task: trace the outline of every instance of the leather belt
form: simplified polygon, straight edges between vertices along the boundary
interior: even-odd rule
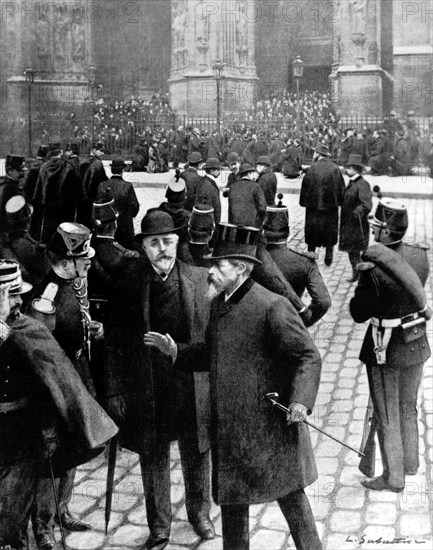
[[[386,363],[386,352],[392,333],[392,329],[397,327],[414,321],[420,318],[420,314],[416,312],[405,316],[401,318],[388,319],[376,318],[372,317],[370,323],[372,326],[372,337],[374,345],[374,351],[378,365],[382,365]]]
[[[7,402],[0,402],[0,414],[4,414],[22,409],[26,407],[28,403],[28,397],[24,397],[20,399],[15,401]]]
[[[401,318],[388,319],[376,318],[371,318],[370,322],[373,326],[377,327],[388,328],[395,328],[403,324],[416,320],[420,317],[418,313],[414,313],[405,316]]]

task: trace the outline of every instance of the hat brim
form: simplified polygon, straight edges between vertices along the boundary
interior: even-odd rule
[[[204,259],[209,260],[214,260],[216,261],[224,259],[240,259],[247,260],[259,266],[262,265],[262,262],[256,258],[248,255],[242,254],[230,254],[217,256],[213,256],[213,254],[209,254],[209,255],[204,256]]]
[[[144,238],[159,235],[165,235],[173,233],[174,234],[179,235],[179,232],[183,230],[185,228],[181,227],[176,228],[165,231],[161,231],[149,233],[139,233],[134,236],[134,241],[140,243],[141,243]]]
[[[23,281],[21,285],[16,289],[11,289],[9,290],[9,294],[10,296],[14,296],[24,294],[32,290],[33,286],[32,284]]]
[[[68,258],[77,259],[90,259],[94,257],[96,253],[94,248],[90,247],[89,247],[86,253],[81,255],[75,255],[67,256]]]
[[[355,167],[357,167],[363,170],[364,169],[364,165],[363,164],[347,163],[343,166],[346,167],[350,166]]]

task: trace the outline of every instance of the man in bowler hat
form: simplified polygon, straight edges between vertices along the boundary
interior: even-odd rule
[[[215,222],[218,223],[221,218],[221,205],[219,189],[217,179],[220,175],[221,169],[221,164],[218,158],[212,158],[207,159],[204,169],[206,173],[199,183],[196,190],[195,204],[205,204],[213,207],[214,211]]]
[[[211,258],[212,264],[208,272],[209,298],[213,297],[205,345],[190,347],[192,361],[174,365],[174,368],[209,368],[213,443],[213,494],[215,502],[222,507],[223,550],[249,550],[249,505],[277,501],[288,523],[297,550],[318,550],[322,548],[309,502],[303,490],[318,478],[307,426],[302,422],[312,411],[320,380],[321,361],[317,349],[290,302],[253,282],[250,275],[257,261],[255,253],[260,231],[253,228],[241,228],[228,224],[219,224],[216,242]],[[151,333],[146,341],[169,355],[178,353],[183,349],[173,334]],[[286,419],[265,402],[264,394],[278,391],[282,401],[291,410]]]
[[[186,491],[186,507],[188,518],[196,533],[204,540],[214,539],[214,528],[209,518],[210,508],[208,373],[184,372],[180,369],[173,369],[173,363],[182,364],[185,359],[182,349],[202,341],[208,316],[208,305],[204,299],[206,288],[206,271],[200,268],[189,266],[177,260],[178,235],[171,216],[167,213],[155,209],[148,212],[141,222],[141,233],[136,237],[145,253],[127,269],[113,300],[115,324],[107,344],[106,376],[108,411],[120,425],[122,446],[138,453],[140,457],[148,523],[151,532],[144,548],[163,550],[169,542],[172,515],[170,497],[170,441],[178,440]],[[179,343],[178,353],[170,357],[156,349],[147,347],[146,334],[171,333]]]

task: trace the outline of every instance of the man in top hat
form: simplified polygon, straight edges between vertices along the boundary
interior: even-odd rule
[[[257,182],[262,188],[267,204],[271,206],[275,204],[275,199],[277,188],[277,178],[274,172],[272,171],[270,158],[267,156],[260,156],[257,161],[257,165],[256,170],[258,174]]]
[[[205,175],[198,184],[196,193],[195,204],[206,204],[214,208],[215,223],[218,223],[221,218],[221,205],[219,188],[217,183],[217,179],[220,175],[221,171],[221,164],[218,158],[208,158],[205,165],[204,164]]]
[[[229,208],[228,217],[229,223],[241,226],[246,226],[260,228],[262,225],[266,211],[266,199],[262,187],[256,182],[257,174],[256,169],[247,163],[241,165],[238,174],[239,179],[235,183],[230,189],[229,196]]]
[[[32,160],[27,173],[24,185],[24,194],[28,202],[30,202],[34,196],[37,181],[42,164],[46,162],[49,151],[49,146],[44,144],[39,145],[36,158]]]
[[[372,143],[371,145],[368,163],[371,168],[371,175],[378,176],[384,174],[386,170],[385,159],[385,141],[383,137],[379,134],[379,129],[374,129],[372,136]]]
[[[8,154],[6,158],[5,168],[6,172],[5,176],[0,178],[0,244],[2,240],[2,234],[7,231],[7,227],[5,207],[6,203],[11,197],[19,194],[23,194],[23,187],[25,170],[24,157],[22,156]]]
[[[194,152],[189,155],[188,160],[188,166],[182,173],[181,171],[180,177],[185,181],[186,187],[186,196],[185,209],[191,211],[195,203],[197,187],[200,181],[202,176],[198,175],[198,171],[203,162],[201,153],[197,152]]]
[[[134,219],[137,215],[139,211],[139,203],[132,183],[123,179],[122,175],[126,165],[123,157],[114,157],[110,165],[112,174],[111,178],[99,184],[96,195],[96,200],[105,200],[108,198],[113,198],[117,212],[119,213],[117,224],[116,240],[123,246],[130,249],[134,246]]]
[[[349,182],[343,193],[340,224],[339,250],[348,252],[350,262],[352,269],[352,274],[348,281],[352,283],[357,281],[359,277],[357,266],[360,260],[361,253],[368,247],[370,234],[368,222],[368,217],[372,207],[372,191],[370,185],[362,176],[363,170],[362,159],[361,155],[356,155],[350,154],[345,169],[346,173],[349,177]]]
[[[318,477],[307,426],[302,422],[312,411],[320,380],[321,361],[317,350],[306,329],[289,301],[253,282],[250,275],[257,261],[255,254],[260,232],[253,228],[241,228],[228,224],[219,224],[208,276],[209,286],[208,297],[216,296],[212,301],[206,343],[190,349],[192,360],[182,365],[174,364],[174,368],[209,368],[213,445],[213,495],[215,502],[221,506],[223,547],[228,550],[249,550],[249,505],[277,501],[288,523],[297,549],[317,550],[322,548],[309,502],[303,490]],[[151,334],[145,336],[145,341],[170,354],[182,349],[174,334]],[[286,420],[263,399],[266,392],[280,392],[282,402],[291,410]]]
[[[49,475],[52,467],[61,467],[60,450],[68,451],[68,442],[73,442],[76,465],[85,462],[117,432],[117,428],[105,412],[89,395],[72,365],[45,325],[20,313],[23,295],[31,290],[31,285],[23,281],[18,263],[7,260],[0,260],[0,511],[0,548],[28,549],[27,530],[37,484],[41,477]],[[36,541],[40,550],[53,550],[56,545],[51,532],[45,537],[36,536]],[[53,496],[52,485],[47,483],[47,491]],[[48,456],[50,467],[46,465]]]
[[[370,490],[401,492],[405,488],[405,476],[416,474],[419,464],[417,413],[417,394],[423,371],[423,364],[431,356],[426,329],[426,322],[431,316],[431,310],[427,304],[424,287],[429,271],[429,264],[426,245],[410,244],[402,241],[408,227],[408,218],[406,206],[398,200],[382,198],[371,221],[375,242],[362,254],[363,263],[359,265],[360,279],[350,304],[351,314],[356,323],[370,322],[360,353],[360,360],[366,364],[370,390],[374,411],[372,426],[365,450],[367,457],[361,459],[360,470],[370,477],[374,477],[374,436],[377,429],[383,467],[382,476],[361,483]]]
[[[80,166],[81,162],[79,156],[80,152],[80,148],[78,140],[72,140],[66,144],[64,154],[65,158],[74,165],[77,171],[80,171]]]
[[[46,254],[45,249],[39,246],[36,240],[31,237],[29,231],[33,209],[31,205],[27,203],[23,195],[16,195],[8,200],[5,207],[7,226],[8,228],[3,247],[0,253],[4,258],[15,260],[20,263],[23,276],[33,285],[39,284],[46,275],[50,268],[50,264]]]
[[[93,202],[96,198],[100,184],[108,180],[102,161],[104,154],[104,144],[101,142],[97,142],[92,145],[89,157],[81,162],[80,171],[84,188],[86,195],[87,204],[86,213],[87,218],[86,223],[90,223],[92,207]]]
[[[87,274],[96,251],[90,246],[91,232],[87,227],[76,223],[61,223],[48,246],[48,253],[51,264],[51,270],[42,282],[33,291],[33,300],[29,309],[29,315],[43,320],[52,330],[53,335],[72,363],[90,394],[95,395],[94,385],[89,366],[91,355],[91,341],[103,337],[103,327],[101,323],[92,320],[89,311],[89,304],[87,288]],[[51,532],[55,518],[55,505],[46,483],[39,484],[33,515],[34,530],[41,536]],[[72,516],[68,509],[68,504],[71,498],[75,474],[75,469],[70,469],[63,474],[59,481],[59,497],[60,519],[65,528],[72,531],[82,531],[90,527]],[[37,306],[42,298],[48,298],[55,306],[52,315],[44,315]]]
[[[82,219],[81,209],[86,197],[81,176],[74,165],[63,157],[60,141],[52,141],[50,145],[49,160],[41,166],[33,196],[26,198],[34,208],[30,233],[38,242],[47,244],[55,232],[59,224],[63,222],[73,222]]]
[[[306,208],[305,227],[305,238],[309,251],[315,252],[316,247],[326,247],[325,265],[330,266],[333,260],[333,249],[338,239],[339,207],[341,206],[345,184],[343,176],[339,168],[329,160],[329,149],[324,145],[318,144],[314,150],[313,164],[306,172],[302,182],[300,198],[300,205]]]
[[[310,327],[323,317],[331,306],[331,298],[324,282],[322,276],[315,260],[315,254],[310,252],[301,252],[287,247],[287,240],[290,234],[289,219],[289,214],[287,206],[280,205],[276,206],[268,206],[263,227],[263,232],[267,242],[267,250],[275,263],[301,299],[306,289],[312,301],[302,314],[302,318],[306,327]]]
[[[107,341],[106,377],[108,410],[121,427],[122,446],[140,454],[140,459],[150,535],[144,548],[161,550],[168,545],[171,525],[170,478],[170,441],[178,439],[186,492],[186,506],[188,518],[197,534],[204,540],[214,539],[214,528],[209,518],[210,508],[209,481],[209,436],[208,381],[207,374],[196,375],[173,368],[173,363],[178,364],[184,361],[182,348],[203,340],[209,305],[204,300],[206,289],[206,271],[196,267],[188,266],[177,260],[178,235],[170,214],[151,209],[142,220],[141,233],[137,236],[145,254],[127,269],[114,299],[116,325]],[[148,332],[169,333],[180,343],[177,356],[169,357],[159,351],[146,347],[143,337]]]

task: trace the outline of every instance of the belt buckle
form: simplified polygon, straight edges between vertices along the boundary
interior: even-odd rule
[[[417,314],[413,313],[414,314],[409,314],[401,318],[401,324],[404,324],[412,321],[417,319]]]

